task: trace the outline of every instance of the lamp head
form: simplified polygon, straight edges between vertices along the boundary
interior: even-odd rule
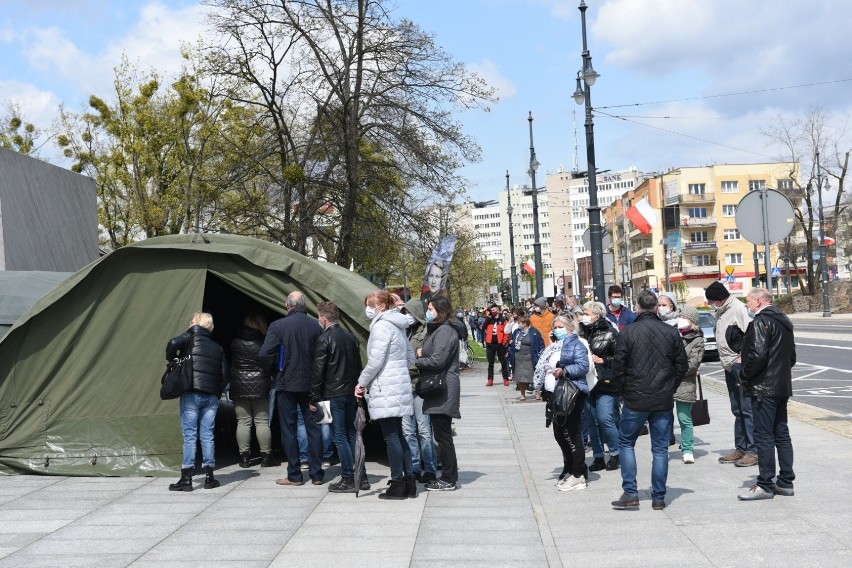
[[[593,86],[596,81],[600,76],[597,72],[593,69],[591,61],[591,57],[589,57],[586,65],[583,71],[583,76],[584,80],[590,87]]]
[[[572,96],[575,101],[578,105],[583,105],[585,98],[580,79],[579,72],[576,81],[576,89]]]

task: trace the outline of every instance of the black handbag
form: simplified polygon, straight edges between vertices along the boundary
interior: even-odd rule
[[[697,426],[709,424],[710,420],[708,402],[703,396],[703,392],[700,377],[700,373],[695,374],[698,387],[698,397],[692,407],[691,412],[693,426]]]
[[[567,377],[559,378],[550,401],[552,415],[552,420],[555,425],[561,427],[565,425],[568,416],[573,410],[581,392],[577,386]]]
[[[162,400],[168,400],[178,398],[183,394],[191,390],[193,382],[193,372],[192,368],[191,353],[183,358],[176,358],[167,363],[166,370],[161,379],[161,383],[160,396]]]
[[[441,373],[425,376],[421,373],[420,377],[415,387],[415,394],[424,399],[432,398],[444,394],[446,391],[446,377],[445,373]]]

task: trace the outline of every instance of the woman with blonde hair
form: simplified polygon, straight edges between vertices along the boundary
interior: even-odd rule
[[[170,361],[176,358],[190,357],[193,379],[191,390],[180,396],[180,415],[184,442],[183,447],[183,457],[180,481],[169,485],[169,491],[192,491],[192,475],[195,467],[196,445],[200,439],[203,459],[202,465],[206,473],[204,488],[211,489],[220,486],[219,481],[214,478],[215,456],[214,429],[219,400],[226,383],[226,373],[224,351],[212,337],[213,319],[209,313],[197,312],[192,316],[189,329],[184,333],[171,339],[166,348],[166,360]]]
[[[413,400],[409,370],[417,358],[404,332],[409,324],[408,318],[400,313],[392,296],[386,291],[381,290],[370,293],[365,299],[365,315],[371,320],[367,351],[368,360],[359,377],[354,396],[362,399],[366,392],[369,412],[372,419],[379,423],[386,443],[391,474],[389,488],[378,498],[398,500],[416,496],[416,482],[412,474],[412,462],[410,449],[402,430],[402,417],[413,414]]]

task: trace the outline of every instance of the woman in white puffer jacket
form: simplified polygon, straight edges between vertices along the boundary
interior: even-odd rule
[[[409,367],[414,364],[415,354],[406,336],[405,331],[409,323],[408,319],[398,311],[390,294],[385,291],[375,291],[365,298],[365,314],[372,320],[367,347],[368,361],[358,380],[355,395],[360,399],[366,390],[370,417],[379,423],[386,443],[391,474],[390,487],[378,497],[385,499],[403,499],[416,496],[416,483],[412,475],[412,463],[410,449],[402,430],[402,417],[413,414],[413,400]]]

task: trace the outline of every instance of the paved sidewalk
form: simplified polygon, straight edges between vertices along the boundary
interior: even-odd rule
[[[218,470],[222,488],[170,494],[164,478],[77,478],[20,476],[0,477],[0,567],[90,566],[179,567],[243,566],[247,567],[334,566],[344,567],[539,566],[653,567],[666,566],[852,566],[852,509],[848,495],[852,480],[852,439],[818,427],[819,419],[791,422],[796,459],[796,497],[749,503],[737,502],[736,494],[750,485],[758,470],[718,464],[717,457],[731,449],[733,420],[722,388],[705,385],[713,423],[696,429],[696,464],[684,465],[676,448],[671,453],[666,510],[654,512],[650,506],[650,449],[647,435],[637,445],[641,506],[639,511],[613,511],[609,502],[621,495],[619,472],[592,473],[586,491],[558,492],[553,485],[561,466],[561,456],[550,429],[545,429],[541,402],[517,402],[514,387],[485,387],[482,370],[462,373],[462,419],[456,422],[461,488],[453,493],[420,493],[417,499],[388,503],[376,497],[385,485],[388,469],[371,461],[367,466],[374,489],[362,497],[328,494],[326,486],[279,487],[274,482],[286,468],[240,469],[236,465]],[[820,411],[815,413],[830,423],[839,419]],[[329,480],[340,473],[336,466],[326,474]]]

